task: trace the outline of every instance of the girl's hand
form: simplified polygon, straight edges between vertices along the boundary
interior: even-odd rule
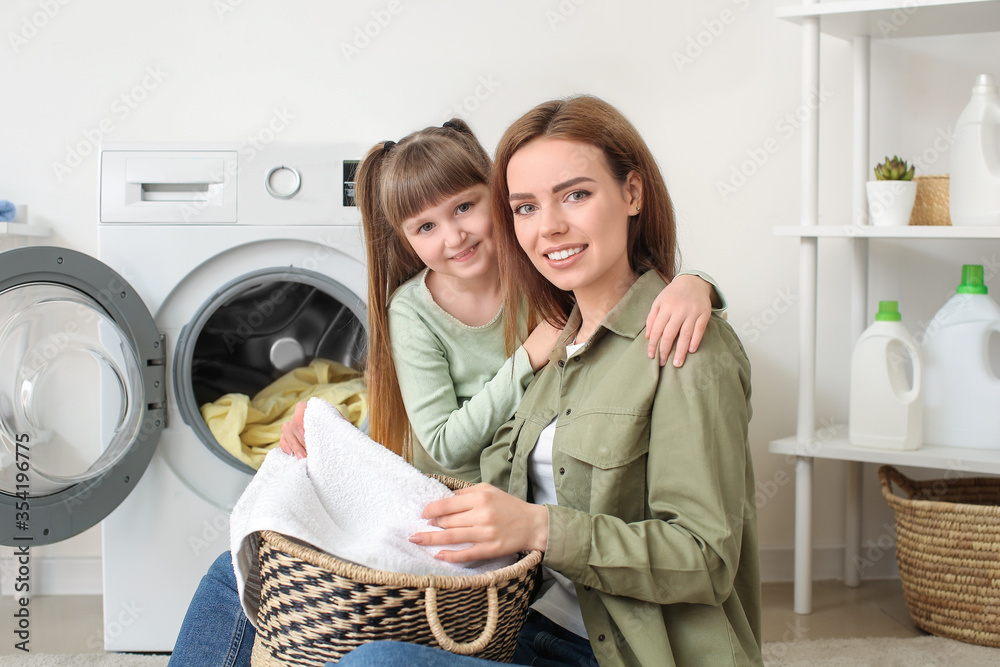
[[[545,366],[557,340],[561,333],[561,329],[556,328],[544,321],[538,324],[524,342],[523,346],[528,354],[531,365],[534,373]]]
[[[306,453],[303,418],[307,403],[303,401],[296,404],[294,413],[292,419],[282,425],[281,434],[279,445],[284,452],[294,456],[299,459],[306,458]]]
[[[670,350],[676,340],[676,349],[673,361],[675,367],[682,366],[688,353],[697,351],[712,313],[711,297],[715,287],[698,276],[683,273],[675,277],[656,298],[646,321],[646,337],[649,341],[648,348],[648,358],[655,358],[658,348],[660,366],[665,365]]]
[[[482,483],[455,492],[455,496],[429,503],[421,514],[433,525],[445,529],[440,531],[418,533],[410,537],[411,542],[425,546],[437,546],[470,543],[474,546],[459,550],[442,550],[436,555],[437,559],[455,563],[494,558],[532,550],[546,551],[548,531],[548,512],[544,506],[525,502],[488,484]]]

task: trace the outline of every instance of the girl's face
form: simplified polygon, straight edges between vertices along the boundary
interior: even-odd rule
[[[484,184],[478,184],[468,189],[448,197],[440,203],[403,222],[401,230],[418,256],[431,271],[461,279],[478,278],[488,273],[495,265],[495,248],[493,240],[488,187]]]
[[[602,150],[592,145],[565,139],[540,138],[527,143],[511,157],[507,171],[507,180],[516,236],[522,248],[542,275],[560,289],[573,291],[579,300],[587,295],[620,294],[621,285],[630,286],[634,278],[628,262],[627,247],[628,217],[635,214],[641,192],[641,180],[631,172],[624,184],[618,183],[608,169]]]

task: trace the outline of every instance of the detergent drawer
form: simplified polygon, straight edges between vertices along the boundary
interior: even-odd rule
[[[237,219],[237,152],[225,150],[185,151],[126,151],[104,150],[101,161],[101,223],[213,223],[235,223]]]

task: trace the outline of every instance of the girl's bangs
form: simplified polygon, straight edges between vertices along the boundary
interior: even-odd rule
[[[414,217],[448,197],[479,184],[488,182],[489,174],[484,171],[482,164],[453,142],[414,141],[404,146],[387,167],[386,177],[383,181],[382,201],[387,218],[393,227],[397,227],[404,221]]]

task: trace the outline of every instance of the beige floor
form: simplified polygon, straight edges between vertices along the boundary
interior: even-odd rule
[[[866,581],[860,588],[850,589],[837,582],[819,582],[814,587],[814,612],[807,616],[798,616],[792,610],[792,584],[766,584],[763,590],[764,616],[763,630],[765,641],[790,641],[794,640],[853,637],[907,637],[923,634],[910,622],[898,580]],[[32,653],[81,653],[102,651],[102,621],[101,598],[97,596],[40,596],[30,602],[30,648]],[[0,603],[0,654],[16,654],[13,613],[17,610],[11,597],[2,597]]]

